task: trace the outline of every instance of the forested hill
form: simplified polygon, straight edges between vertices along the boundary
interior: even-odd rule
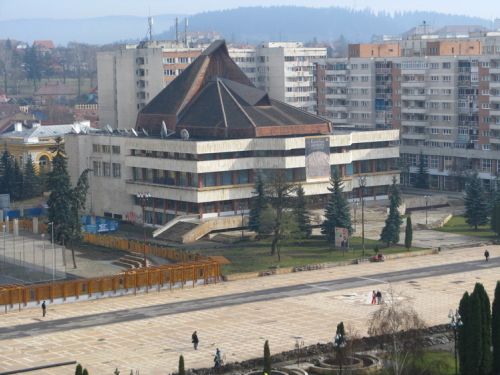
[[[425,22],[431,27],[441,27],[447,25],[476,25],[490,27],[491,22],[482,18],[452,15],[433,12],[417,12],[397,13],[393,15],[386,13],[375,13],[366,9],[362,11],[336,7],[326,8],[318,8],[283,6],[277,7],[243,7],[235,9],[200,13],[189,17],[189,31],[217,31],[230,41],[254,43],[267,40],[280,41],[310,41],[315,38],[319,41],[325,41],[337,39],[340,35],[344,35],[350,42],[370,41],[373,35],[393,35],[402,33]],[[172,29],[159,35],[158,38],[172,38],[175,33]]]

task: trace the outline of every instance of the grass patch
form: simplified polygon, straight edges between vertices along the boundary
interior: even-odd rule
[[[270,256],[271,243],[271,239],[263,239],[258,241],[246,242],[240,242],[224,248],[210,249],[198,249],[195,251],[207,256],[214,255],[221,255],[227,258],[232,263],[223,267],[223,274],[229,274],[243,272],[255,272],[267,270],[273,266],[285,267],[300,266],[327,262],[331,262],[361,258],[363,254],[361,243],[361,238],[355,237],[351,239],[351,247],[348,251],[332,250],[324,239],[316,238],[297,241],[284,242],[281,246],[281,260],[278,264],[277,256]],[[385,248],[382,242],[373,240],[365,239],[365,257],[370,257],[374,255],[373,247],[378,246],[382,254],[389,254],[408,251],[404,247],[400,246]],[[419,248],[413,248],[410,250],[422,250]]]
[[[497,238],[496,234],[490,228],[489,224],[481,226],[479,226],[477,230],[467,224],[464,216],[454,216],[442,227],[435,230],[439,231],[464,235],[484,238],[491,239]]]
[[[455,365],[453,353],[446,351],[429,350],[431,351],[424,351],[421,356],[414,358],[410,358],[406,368],[409,369],[408,373],[413,373],[423,375],[455,375]],[[378,372],[378,375],[387,375],[392,374],[389,369],[385,369]]]

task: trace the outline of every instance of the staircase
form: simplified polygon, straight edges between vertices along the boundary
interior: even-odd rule
[[[144,255],[139,253],[131,253],[122,257],[116,261],[112,262],[112,264],[127,269],[141,268],[145,266],[144,263]],[[146,266],[149,264],[146,260]]]
[[[179,221],[165,231],[158,235],[156,238],[162,239],[167,241],[174,242],[183,243],[183,236],[195,228],[199,225],[198,223],[190,222]]]

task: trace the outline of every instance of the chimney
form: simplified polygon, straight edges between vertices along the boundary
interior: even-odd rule
[[[18,132],[22,132],[23,130],[23,128],[22,123],[18,122],[17,121],[14,125],[14,131]]]

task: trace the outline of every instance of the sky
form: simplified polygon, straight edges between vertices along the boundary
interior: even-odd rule
[[[83,18],[114,15],[129,15],[144,16],[159,14],[191,14],[205,11],[235,8],[245,6],[289,5],[322,7],[337,6],[359,9],[371,8],[376,11],[384,10],[389,12],[415,10],[427,10],[448,13],[482,17],[487,19],[500,18],[500,0],[353,0],[197,0],[82,0],[0,0],[0,20],[17,19],[48,18]]]

